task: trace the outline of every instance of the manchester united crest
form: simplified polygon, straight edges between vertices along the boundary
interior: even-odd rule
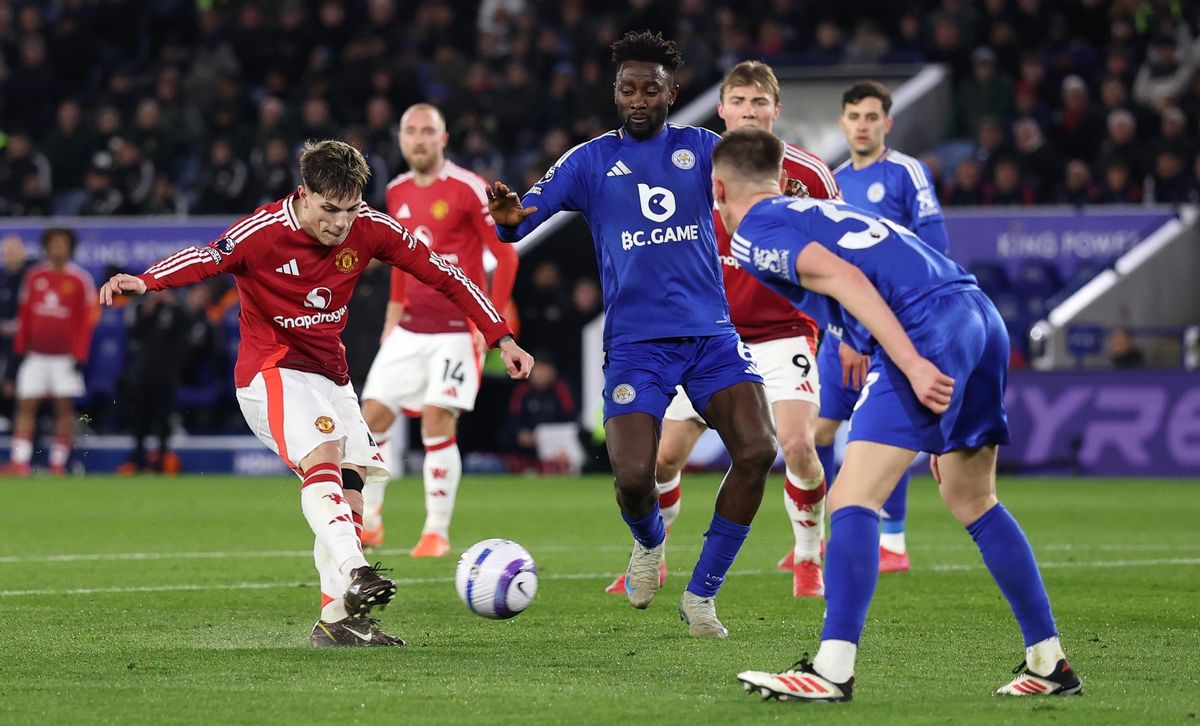
[[[318,431],[323,434],[329,434],[333,432],[336,426],[331,417],[325,416],[319,416],[314,423],[315,426]]]
[[[447,216],[450,210],[449,204],[445,200],[439,199],[431,205],[430,212],[436,220],[442,220]]]
[[[357,251],[353,249],[347,248],[338,251],[335,257],[335,267],[339,273],[349,273],[355,270],[359,263],[359,256]]]

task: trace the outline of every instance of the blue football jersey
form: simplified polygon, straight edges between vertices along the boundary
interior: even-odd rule
[[[874,352],[874,341],[867,329],[831,298],[806,292],[800,285],[795,266],[796,257],[809,244],[816,243],[863,271],[906,329],[925,323],[923,303],[959,289],[977,289],[975,278],[943,254],[934,250],[909,230],[892,221],[837,200],[796,199],[789,197],[777,197],[755,204],[740,223],[732,241],[733,254],[749,272],[826,326],[841,321],[846,342],[863,354]]]
[[[671,337],[714,336],[732,331],[715,239],[711,177],[711,153],[720,136],[706,129],[669,124],[651,139],[639,141],[618,128],[566,152],[522,198],[523,206],[537,206],[537,211],[516,228],[497,226],[499,238],[510,243],[521,238],[559,210],[583,212],[591,231],[600,273],[606,312],[604,336],[606,350],[617,344]]]
[[[928,167],[919,160],[891,149],[885,149],[883,155],[873,163],[861,169],[855,169],[849,160],[835,170],[836,179],[842,190],[843,199],[848,203],[895,222],[911,230],[923,241],[943,253],[947,252],[949,244],[942,212]]]

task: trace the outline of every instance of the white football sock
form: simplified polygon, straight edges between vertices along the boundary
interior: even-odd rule
[[[836,640],[822,640],[817,654],[812,663],[815,670],[822,676],[835,683],[844,683],[853,677],[857,649],[857,645],[848,641]]]
[[[905,533],[901,532],[899,533],[881,533],[880,538],[880,543],[881,547],[897,554],[906,554],[906,544]]]
[[[52,443],[49,455],[49,463],[51,467],[65,467],[69,459],[72,448],[72,440],[69,438],[64,438],[60,437],[55,439]]]
[[[657,482],[661,515],[663,519],[664,527],[669,528],[679,515],[681,504],[681,493],[680,489],[681,477],[681,472],[666,482]]]
[[[367,476],[364,481],[363,496],[364,503],[363,522],[365,530],[377,530],[382,526],[383,506],[388,479],[381,476],[377,477]],[[372,435],[380,451],[384,451],[387,441],[387,436],[372,432]]]
[[[349,503],[345,500],[340,468],[332,463],[315,465],[306,472],[301,491],[301,503],[302,511],[313,532],[329,551],[333,563],[339,573],[348,577],[351,570],[366,565]]]
[[[32,457],[33,446],[30,438],[16,436],[12,438],[11,447],[11,459],[13,463],[20,464],[28,464]]]
[[[1065,659],[1065,654],[1060,644],[1058,637],[1051,637],[1026,648],[1026,659],[1028,669],[1036,675],[1047,676],[1053,673],[1059,660]]]
[[[785,507],[791,522],[795,541],[794,550],[794,558],[796,562],[807,561],[820,562],[820,547],[821,533],[825,510],[825,490],[823,473],[812,479],[803,479],[787,468],[784,494]]]
[[[344,594],[349,585],[349,579],[341,575],[334,564],[327,548],[326,548],[318,537],[314,542],[314,561],[320,578],[322,599],[322,603],[320,619],[326,622],[336,622],[348,617],[348,613],[345,607]]]
[[[461,479],[462,467],[460,452],[454,436],[424,438],[425,454],[423,470],[425,494],[426,518],[422,533],[434,532],[449,540],[449,531],[457,490]]]

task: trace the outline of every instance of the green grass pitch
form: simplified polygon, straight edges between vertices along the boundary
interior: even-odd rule
[[[668,543],[669,580],[649,610],[639,611],[601,590],[626,563],[629,536],[614,505],[610,480],[468,476],[461,487],[452,535],[456,554],[480,538],[506,536],[528,547],[540,565],[540,591],[529,611],[510,621],[490,622],[468,612],[453,592],[454,558],[415,561],[407,556],[423,517],[421,485],[410,477],[389,488],[387,543],[380,556],[400,580],[399,598],[380,616],[384,626],[409,640],[406,649],[313,650],[306,646],[318,599],[311,559],[311,537],[300,513],[295,480],[209,477],[0,481],[4,501],[0,545],[0,723],[719,723],[816,720],[820,723],[1194,723],[1200,708],[1200,482],[1031,480],[1001,482],[1001,498],[1021,521],[1039,555],[1066,649],[1086,684],[1082,698],[1007,701],[991,695],[1023,657],[1019,631],[968,537],[943,509],[930,480],[914,480],[908,523],[913,572],[881,578],[862,644],[855,702],[833,706],[769,702],[744,694],[733,676],[742,669],[782,669],[817,645],[824,602],[794,600],[787,575],[773,569],[791,540],[776,476],[752,532],[718,599],[718,611],[732,635],[722,642],[690,640],[675,610],[712,511],[717,476],[686,476],[682,512]]]

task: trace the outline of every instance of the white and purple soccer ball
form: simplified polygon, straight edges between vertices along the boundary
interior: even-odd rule
[[[492,619],[509,619],[527,608],[538,591],[538,578],[536,565],[530,554],[521,545],[506,539],[493,538],[481,541],[467,549],[458,562],[455,581],[459,597],[473,613]]]

